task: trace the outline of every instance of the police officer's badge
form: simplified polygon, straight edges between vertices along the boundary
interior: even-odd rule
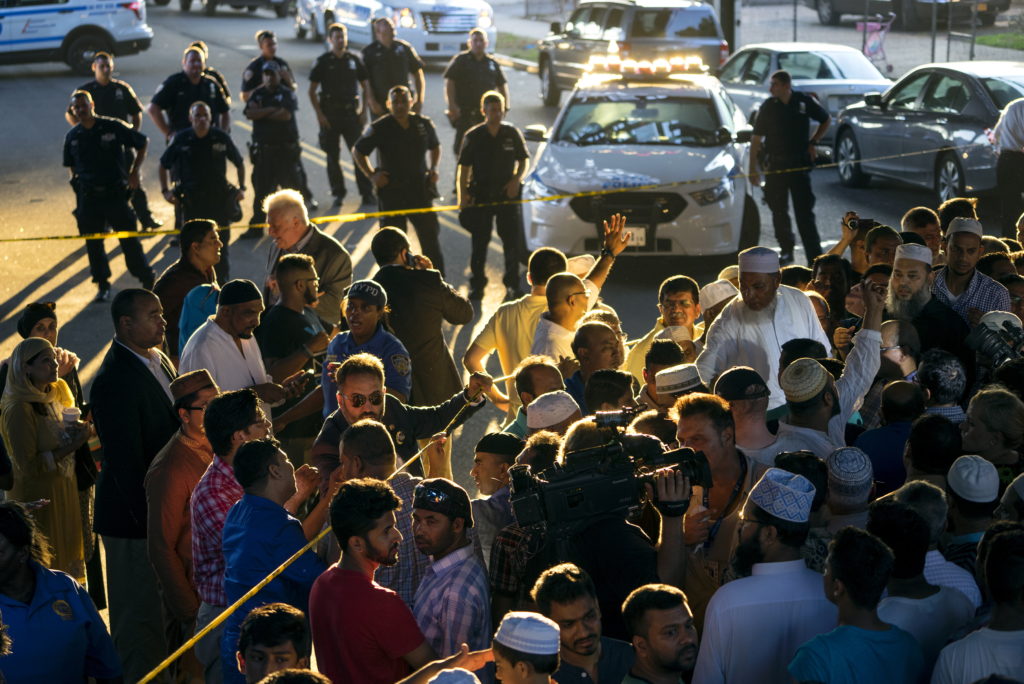
[[[71,607],[67,601],[60,599],[53,602],[52,607],[53,611],[64,621],[69,621],[73,619],[73,612]]]
[[[390,363],[399,374],[403,376],[409,375],[411,371],[411,362],[409,356],[402,354],[395,354],[390,357]]]
[[[405,443],[406,439],[406,434],[402,431],[394,431],[396,426],[392,425],[389,428],[389,432],[393,431],[394,439],[396,445],[401,445]]]

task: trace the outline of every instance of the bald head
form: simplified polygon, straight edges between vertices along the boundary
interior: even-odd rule
[[[915,355],[920,351],[920,339],[916,330],[910,321],[900,320],[890,320],[882,323],[880,330],[882,347],[893,347],[900,346],[906,348],[908,353]]]
[[[577,293],[584,293],[586,289],[582,280],[577,276],[569,272],[555,273],[548,279],[546,287],[546,294],[548,310],[553,311],[559,307],[567,305],[570,298],[575,299]]]

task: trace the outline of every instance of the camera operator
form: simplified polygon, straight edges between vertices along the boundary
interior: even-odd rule
[[[973,378],[968,374],[968,387],[978,389],[988,384],[995,369],[1012,359],[1020,358],[1024,349],[1024,328],[1020,319],[1014,314],[1004,311],[990,311],[982,316],[965,341],[965,345],[976,352]]]

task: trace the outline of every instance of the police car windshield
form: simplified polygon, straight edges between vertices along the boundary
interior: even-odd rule
[[[708,98],[674,97],[619,96],[614,98],[588,97],[579,99],[570,104],[552,140],[579,146],[601,145],[636,145],[711,146],[720,144],[716,131],[722,125],[713,102]]]

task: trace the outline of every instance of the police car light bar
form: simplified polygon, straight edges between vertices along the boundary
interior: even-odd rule
[[[699,56],[674,56],[670,58],[658,58],[651,60],[644,59],[640,60],[629,58],[622,59],[617,54],[591,55],[586,68],[587,72],[595,74],[648,75],[683,73],[706,73],[708,69]]]

